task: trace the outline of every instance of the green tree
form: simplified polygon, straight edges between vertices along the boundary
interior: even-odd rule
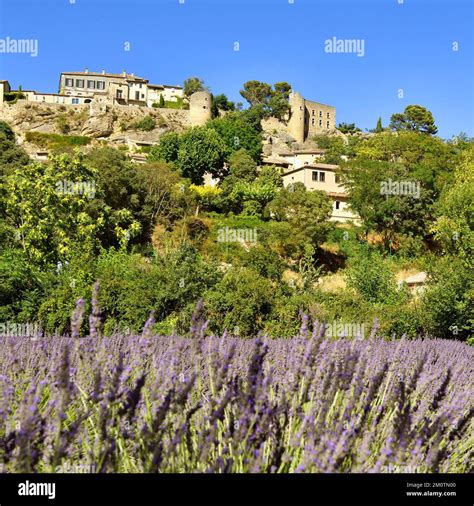
[[[269,98],[268,102],[268,106],[269,112],[267,114],[280,120],[284,120],[289,112],[290,110],[290,106],[288,100],[284,95],[277,93],[273,93],[271,97]]]
[[[383,132],[359,143],[356,149],[357,154],[355,159],[346,164],[345,170],[341,171],[343,182],[350,195],[350,205],[361,217],[366,231],[373,230],[382,234],[387,248],[390,242],[398,234],[426,237],[430,234],[429,230],[434,216],[434,204],[439,197],[441,191],[451,178],[459,156],[454,145],[447,144],[440,139],[416,132],[399,132],[396,136],[389,132]],[[390,182],[397,184],[411,182],[415,191],[411,193],[384,191]]]
[[[387,304],[394,303],[397,298],[397,287],[394,276],[390,270],[386,261],[379,254],[366,252],[358,256],[355,262],[351,265],[346,274],[347,282],[348,286],[359,292],[366,301],[376,304]]]
[[[274,200],[269,203],[267,207],[267,211],[275,220],[288,222],[295,235],[299,235],[304,238],[315,247],[318,247],[326,238],[331,226],[328,221],[332,211],[332,204],[330,199],[326,193],[318,191],[307,191],[305,186],[301,183],[295,183],[280,190]],[[300,251],[299,256],[303,255],[304,251]]]
[[[435,135],[437,130],[432,113],[425,108],[419,105],[410,105],[405,108],[404,113],[396,113],[391,116],[390,128],[393,130],[408,130]]]
[[[150,162],[145,164],[141,164],[136,167],[137,175],[146,191],[143,201],[141,200],[139,217],[145,231],[147,231],[146,237],[148,241],[152,231],[156,223],[160,223],[170,228],[176,221],[193,212],[197,204],[192,191],[189,187],[189,182],[181,178],[178,173],[167,164],[162,162]]]
[[[472,144],[461,156],[460,162],[454,173],[454,182],[445,186],[436,205],[437,219],[430,230],[435,233],[435,237],[442,244],[444,251],[459,258],[470,268],[474,269],[474,147]]]
[[[377,121],[377,124],[375,129],[375,133],[381,133],[383,131],[382,120],[380,116]]]
[[[14,321],[29,322],[34,321],[34,311],[38,303],[38,299],[42,296],[42,287],[45,276],[38,267],[31,263],[22,250],[2,247],[0,251],[0,321],[4,322],[9,321]]]
[[[437,259],[428,267],[429,281],[421,299],[421,314],[423,315],[424,327],[428,333],[435,337],[450,339],[472,340],[474,336],[474,306],[472,302],[474,298],[474,277],[472,267],[467,266],[463,259],[449,255]]]
[[[272,94],[272,89],[271,85],[255,80],[251,80],[244,83],[243,88],[240,93],[243,98],[248,101],[251,106],[265,106],[270,98]]]
[[[2,121],[0,121],[0,135],[4,137],[6,140],[13,141],[15,140],[15,135],[12,129],[6,122]]]
[[[236,183],[244,181],[250,182],[254,181],[257,175],[257,166],[255,162],[245,149],[240,149],[232,153],[228,159],[229,173],[222,182],[221,187],[224,191],[231,191]]]
[[[7,224],[14,232],[17,245],[34,265],[42,265],[67,261],[75,248],[90,250],[98,246],[97,237],[100,229],[105,225],[104,209],[90,210],[89,199],[94,196],[89,192],[77,191],[73,188],[92,188],[96,194],[101,190],[96,188],[97,172],[84,164],[83,157],[78,155],[71,158],[66,155],[52,156],[47,164],[32,163],[14,171],[3,183],[6,197],[5,206]]]
[[[347,169],[341,172],[345,187],[349,190],[350,198],[350,207],[362,218],[365,231],[374,230],[382,235],[387,251],[397,234],[410,234],[422,236],[428,232],[426,224],[430,217],[430,207],[433,201],[432,193],[401,164],[368,160],[357,160],[348,164]],[[419,191],[419,194],[408,195],[397,193],[388,193],[383,189],[392,181],[396,183],[403,181],[411,181]]]
[[[17,168],[24,166],[29,163],[30,160],[26,152],[16,144],[16,140],[14,132],[8,124],[0,120],[0,178],[5,175],[12,173]]]
[[[226,145],[218,133],[213,129],[204,126],[200,127],[194,127],[181,134],[176,165],[180,171],[183,177],[189,178],[193,184],[202,184],[204,175],[207,171],[215,178],[221,178],[225,176],[224,165],[224,161],[226,154]]]
[[[274,166],[268,166],[268,165],[261,168],[258,173],[257,180],[258,184],[274,186],[277,190],[283,186],[283,181],[281,175],[280,170]]]
[[[285,267],[285,264],[278,254],[264,244],[259,243],[254,246],[240,258],[240,264],[245,267],[255,270],[259,275],[276,281],[280,281],[282,275]]]
[[[209,91],[208,87],[204,85],[204,81],[198,77],[190,77],[184,81],[184,93],[186,97],[190,97],[194,93],[202,91]]]
[[[274,84],[274,93],[278,94],[282,96],[288,101],[291,91],[292,88],[290,84],[286,82],[278,82]]]
[[[164,108],[165,106],[165,102],[163,94],[160,94],[159,102],[159,106],[160,108]]]
[[[281,120],[285,118],[290,109],[288,101],[291,89],[291,85],[286,82],[281,82],[275,83],[273,89],[271,85],[259,81],[254,80],[244,83],[243,88],[240,93],[249,103],[252,109],[256,109],[261,117],[273,116]]]
[[[235,110],[235,105],[233,101],[229,101],[228,97],[224,94],[220,94],[212,97],[212,113],[213,117],[218,117],[220,110],[226,112]]]
[[[177,161],[180,144],[180,135],[175,132],[169,132],[160,137],[159,145],[151,147],[151,149],[148,157],[150,161],[157,161],[161,160],[169,163]]]
[[[207,123],[207,128],[215,130],[223,140],[226,146],[226,157],[230,156],[234,152],[244,148],[250,154],[255,162],[259,163],[261,159],[262,143],[262,137],[260,123],[260,119],[256,120],[252,113],[244,112],[230,112],[224,117],[214,119]]]
[[[354,125],[356,124],[354,123],[349,124],[347,123],[340,123],[337,127],[338,130],[345,134],[350,134],[358,132],[362,131]]]
[[[233,268],[225,274],[224,278],[211,290],[206,294],[205,301],[206,315],[209,320],[210,331],[221,333],[226,330],[231,334],[243,337],[252,337],[265,327],[265,323],[273,308],[273,286],[271,281],[259,275],[254,269],[242,268]]]
[[[104,247],[119,246],[115,227],[125,215],[129,214],[127,221],[131,218],[134,222],[139,223],[141,232],[130,238],[130,244],[137,243],[144,243],[149,238],[150,228],[150,217],[146,215],[143,208],[148,190],[145,183],[139,175],[138,168],[123,152],[111,147],[94,148],[84,156],[84,164],[93,169],[96,175],[95,183],[101,190],[94,200],[89,202],[89,209],[107,209],[105,225],[102,229],[100,234],[101,242]]]

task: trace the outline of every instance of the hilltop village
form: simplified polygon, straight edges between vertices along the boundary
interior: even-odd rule
[[[304,98],[288,82],[268,83],[253,80],[243,83],[240,94],[249,106],[232,102],[223,94],[214,94],[199,77],[189,77],[182,85],[156,84],[134,74],[84,71],[64,72],[59,75],[57,94],[11,86],[8,81],[0,81],[0,162],[4,215],[0,236],[5,244],[8,294],[7,320],[38,323],[49,332],[67,331],[71,324],[71,301],[90,298],[95,279],[102,280],[100,296],[106,305],[104,333],[118,328],[140,330],[148,319],[150,307],[154,308],[160,332],[186,332],[195,306],[201,298],[211,331],[229,330],[248,337],[264,330],[274,335],[289,336],[298,331],[302,310],[318,321],[352,322],[354,329],[368,329],[376,317],[386,334],[431,332],[437,336],[449,337],[451,330],[468,339],[469,333],[460,322],[467,319],[463,305],[437,306],[433,301],[439,291],[465,277],[472,242],[462,214],[450,208],[451,203],[465,201],[450,193],[463,192],[472,163],[472,140],[463,135],[450,142],[439,138],[432,112],[420,105],[408,105],[403,112],[394,112],[385,127],[380,117],[374,129],[364,133],[354,124],[336,123],[336,107]],[[426,268],[439,251],[445,251],[456,270],[445,269],[443,254],[435,259],[438,279]],[[464,300],[464,281],[451,287]],[[450,252],[460,250],[464,256],[459,260]]]
[[[106,139],[114,143],[124,143],[134,151],[132,158],[138,162],[144,162],[145,156],[136,152],[140,148],[153,146],[159,142],[159,132],[140,133],[116,132],[111,119],[115,117],[139,117],[150,113],[163,116],[171,128],[179,131],[194,126],[205,125],[212,117],[212,94],[208,91],[198,91],[186,97],[182,85],[152,84],[146,79],[125,71],[121,73],[93,72],[86,69],[81,72],[61,72],[58,93],[47,93],[34,90],[12,90],[8,80],[0,81],[0,108],[0,119],[10,120],[19,129],[20,140],[28,127],[28,132],[55,132],[41,113],[41,124],[35,124],[35,118],[27,112],[32,106],[46,108],[59,113],[72,109],[86,119],[77,133],[99,139]],[[297,182],[303,183],[308,190],[320,190],[326,192],[333,201],[332,221],[358,220],[358,216],[349,210],[347,195],[336,173],[338,165],[321,163],[325,151],[310,140],[316,135],[340,133],[335,129],[336,111],[335,107],[305,99],[298,92],[290,92],[288,99],[289,109],[284,121],[271,117],[261,122],[267,135],[263,147],[262,164],[279,167],[284,186]],[[30,145],[31,156],[40,160],[47,159],[48,152]],[[3,97],[10,95],[16,96],[15,104],[11,105]],[[213,185],[218,182],[207,176],[206,181]]]

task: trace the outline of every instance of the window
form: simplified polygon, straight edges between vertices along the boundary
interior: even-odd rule
[[[319,120],[319,127],[322,127],[322,120]]]
[[[87,83],[87,88],[91,89],[95,89],[96,85],[96,82],[92,80],[88,80]]]
[[[330,114],[331,113],[327,112],[327,118],[330,118]]]
[[[79,99],[77,98],[72,98],[72,104],[75,105],[79,104]]]
[[[117,90],[116,94],[116,98],[118,99],[122,99],[123,97],[123,91],[121,90]]]
[[[335,209],[338,210],[340,209],[340,203],[339,201],[335,201]]]
[[[140,83],[139,86],[140,90],[142,87],[142,83]]]
[[[326,127],[327,128],[329,129],[330,127],[330,122],[328,121],[327,120]]]
[[[321,182],[325,182],[325,172],[320,172],[319,175],[319,181]]]
[[[318,179],[318,175],[317,171],[313,171],[312,174],[312,179],[313,181],[317,181]]]
[[[141,92],[137,91],[135,93],[135,100],[140,100],[140,93]]]
[[[82,79],[77,79],[76,82],[76,87],[80,88],[84,88],[84,80]]]
[[[73,87],[74,85],[74,80],[70,78],[66,78],[65,82],[65,86],[69,87]]]
[[[312,116],[315,116],[315,110],[312,110]]]
[[[97,89],[100,90],[104,90],[105,88],[105,82],[103,81],[97,81],[96,86],[97,84]]]
[[[143,100],[145,97],[145,96],[142,92],[141,97]]]
[[[319,117],[322,118],[322,111],[319,111]]]
[[[312,118],[312,126],[316,125],[315,124],[315,120],[316,119]]]

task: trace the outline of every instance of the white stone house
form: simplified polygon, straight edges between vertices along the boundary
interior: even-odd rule
[[[318,190],[323,191],[329,195],[333,203],[333,208],[331,217],[331,221],[360,223],[360,219],[358,215],[351,211],[349,207],[349,197],[340,181],[337,171],[339,167],[338,165],[319,163],[305,163],[306,160],[302,159],[303,164],[291,168],[282,174],[283,183],[285,187],[297,182],[303,183],[308,190]]]

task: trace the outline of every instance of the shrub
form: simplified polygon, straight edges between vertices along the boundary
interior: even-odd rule
[[[152,131],[156,126],[156,122],[154,118],[152,116],[148,115],[132,124],[132,128],[139,130],[148,131]]]
[[[63,134],[68,134],[71,128],[68,122],[66,117],[64,115],[60,115],[56,120],[56,126],[62,135]]]
[[[67,150],[76,147],[84,146],[90,144],[91,138],[84,136],[70,136],[30,131],[25,133],[25,138],[27,142],[30,142],[41,148],[44,148],[52,150]]]
[[[246,337],[255,335],[264,328],[264,324],[273,307],[273,286],[271,282],[258,274],[253,269],[242,268],[238,269],[232,269],[226,273],[224,277],[205,297],[205,306],[209,320],[210,328],[216,332],[228,331],[235,334]]]
[[[421,310],[424,326],[428,331],[438,337],[467,340],[474,338],[474,306],[472,302],[474,298],[474,275],[471,269],[465,265],[461,259],[450,256],[438,260],[429,268],[430,274],[430,280],[421,299]]]
[[[373,303],[379,304],[383,303],[387,304],[396,300],[397,296],[397,292],[395,278],[388,265],[381,256],[375,253],[365,255],[361,254],[348,270],[347,275],[348,286],[359,292],[366,301]]]

